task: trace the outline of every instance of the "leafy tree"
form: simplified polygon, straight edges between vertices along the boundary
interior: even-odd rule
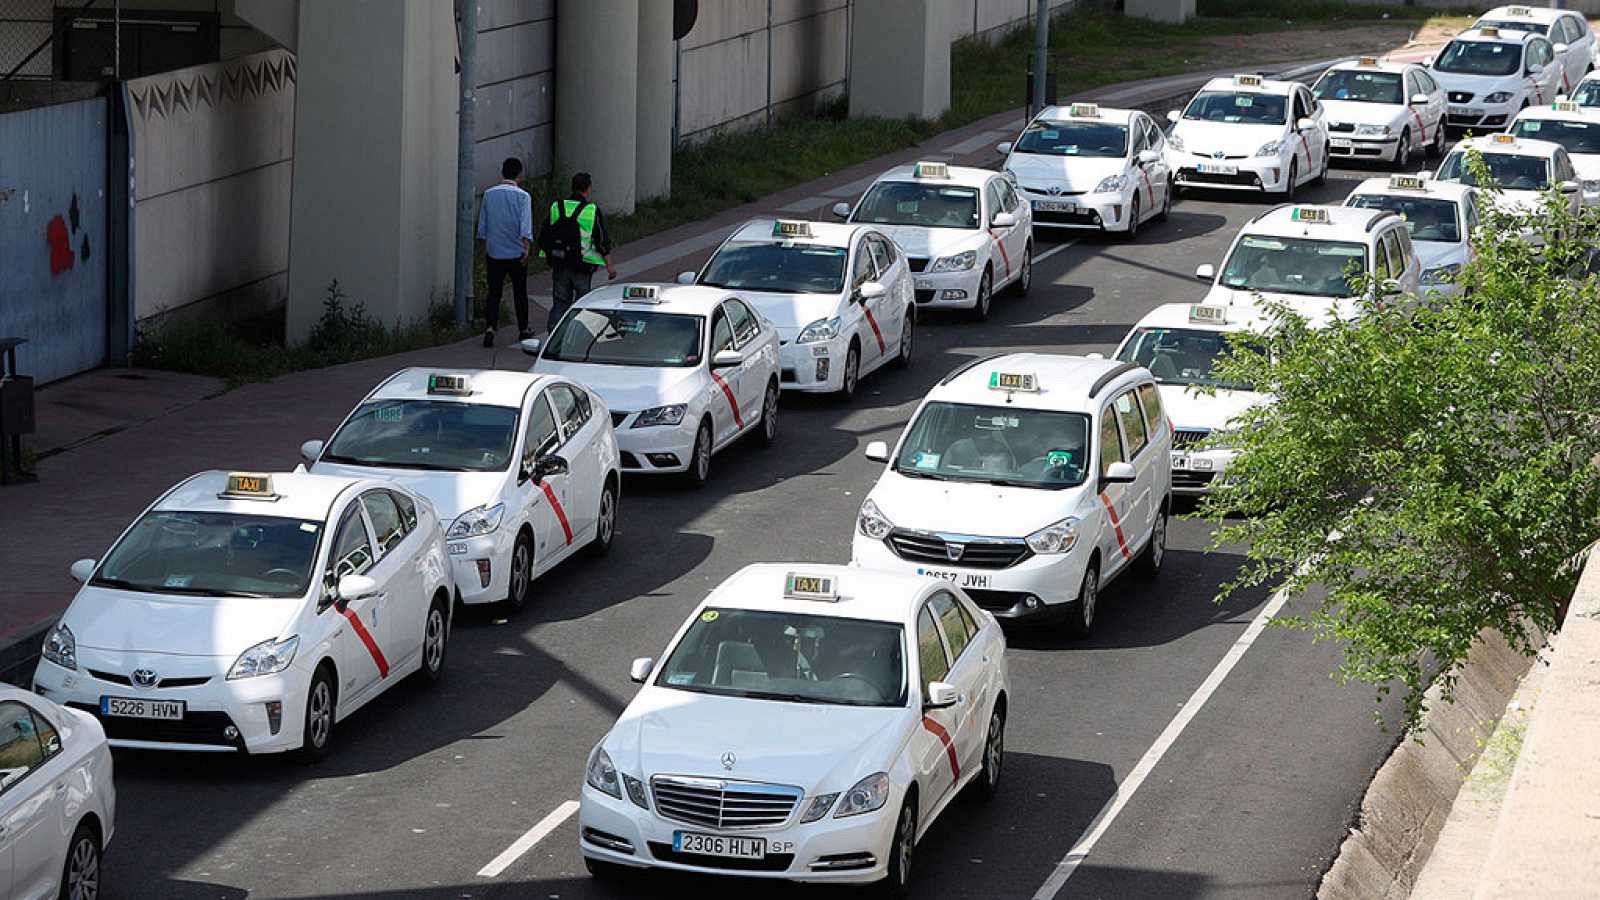
[[[1245,542],[1250,561],[1218,600],[1248,586],[1272,582],[1294,593],[1318,587],[1326,593],[1313,613],[1283,621],[1345,646],[1338,676],[1373,683],[1380,697],[1397,683],[1406,689],[1404,727],[1419,728],[1424,690],[1436,672],[1448,694],[1479,632],[1492,628],[1525,654],[1537,651],[1541,632],[1555,629],[1574,588],[1583,552],[1596,537],[1600,487],[1600,282],[1589,265],[1600,219],[1590,211],[1574,217],[1552,190],[1540,209],[1520,214],[1491,210],[1473,240],[1478,256],[1459,276],[1467,295],[1357,300],[1356,316],[1314,323],[1286,306],[1272,307],[1276,328],[1254,347],[1238,341],[1218,368],[1225,381],[1252,383],[1275,401],[1219,440],[1240,450],[1224,482],[1199,508],[1203,516],[1243,515],[1223,522],[1216,543]]]

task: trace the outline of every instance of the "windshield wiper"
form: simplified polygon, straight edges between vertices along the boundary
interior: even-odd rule
[[[110,578],[102,576],[93,580],[90,585],[94,586],[147,593],[157,593],[157,589],[151,586],[137,584],[123,579]]]
[[[931,472],[896,467],[894,471],[899,474],[909,477],[913,477],[944,481],[949,481],[954,480],[951,477]]]
[[[320,460],[339,464],[343,464],[365,466],[374,466],[379,465],[379,463],[346,455],[325,452]]]
[[[1066,488],[1076,486],[1076,483],[1059,482],[1061,483],[1041,482],[1023,479],[988,479],[987,483],[998,486],[1015,487],[1051,490],[1058,490]]]

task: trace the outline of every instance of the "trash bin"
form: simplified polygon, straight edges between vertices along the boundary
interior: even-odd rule
[[[1057,77],[1055,73],[1050,71],[1047,66],[1045,91],[1045,95],[1042,106],[1056,105],[1058,101],[1057,86]],[[1027,70],[1026,79],[1025,100],[1027,108],[1032,111],[1035,107],[1034,98],[1034,77],[1031,61]]]

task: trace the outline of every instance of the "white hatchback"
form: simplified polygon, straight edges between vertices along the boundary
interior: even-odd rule
[[[1207,82],[1181,113],[1175,109],[1167,114],[1173,127],[1165,142],[1166,161],[1178,189],[1198,188],[1252,191],[1291,196],[1299,186],[1324,180],[1329,166],[1329,139],[1322,105],[1304,84],[1243,74]]]
[[[1358,185],[1344,201],[1344,206],[1390,211],[1403,218],[1422,269],[1418,285],[1423,292],[1453,295],[1462,289],[1457,279],[1463,268],[1476,257],[1471,238],[1480,224],[1480,204],[1484,201],[1478,189],[1464,184],[1439,181],[1422,174],[1369,179]]]
[[[1429,65],[1429,72],[1448,95],[1447,125],[1454,129],[1493,130],[1505,127],[1522,108],[1552,101],[1562,90],[1563,73],[1550,41],[1541,35],[1520,31],[1503,31],[1493,26],[1463,32],[1450,41]]]

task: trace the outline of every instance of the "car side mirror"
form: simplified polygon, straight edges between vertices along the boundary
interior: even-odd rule
[[[319,459],[324,447],[324,442],[320,440],[308,440],[301,445],[300,450],[300,455],[306,466],[312,465]]]
[[[1416,93],[1411,96],[1409,101],[1411,105],[1425,105],[1429,103],[1430,99],[1428,95],[1424,93]]]
[[[1311,130],[1316,127],[1316,123],[1314,119],[1310,118],[1302,118],[1297,121],[1296,126],[1298,130],[1303,131]]]
[[[1008,228],[1017,225],[1017,218],[1011,213],[1002,211],[995,214],[991,221],[992,226],[996,228]]]
[[[940,709],[952,707],[958,704],[961,699],[959,691],[954,685],[943,682],[930,682],[927,689],[927,693],[924,703],[924,709]]]
[[[1177,110],[1169,110],[1166,114],[1166,120],[1175,126],[1181,119],[1181,113]]]
[[[337,584],[337,597],[335,602],[341,609],[349,603],[378,594],[378,586],[375,580],[368,576],[356,574],[342,576]]]
[[[76,560],[70,567],[69,571],[72,578],[80,583],[86,583],[93,574],[97,566],[97,560],[90,558]]]
[[[882,463],[886,463],[889,458],[889,447],[886,441],[873,441],[868,443],[864,451],[864,456],[870,461]]]
[[[1569,49],[1569,45],[1565,43],[1554,43],[1553,48],[1554,52],[1558,54],[1565,53]]]
[[[999,142],[995,148],[998,153],[1002,155],[1008,155],[1012,152],[1013,146],[1013,142]]]
[[[1564,194],[1570,194],[1577,193],[1581,188],[1580,182],[1568,180],[1560,183],[1558,187],[1560,192]]]
[[[1545,68],[1543,65],[1533,64],[1527,67],[1526,74],[1533,75],[1539,75],[1543,73]]]
[[[539,338],[529,338],[519,341],[519,346],[524,353],[530,356],[537,357],[543,344]]]
[[[1160,154],[1153,150],[1148,149],[1138,152],[1137,159],[1140,164],[1150,165],[1160,161]]]
[[[851,208],[850,204],[843,202],[839,202],[834,204],[831,210],[833,215],[841,219],[848,219],[851,214]]]
[[[548,455],[535,459],[531,465],[525,467],[527,475],[535,484],[541,483],[546,479],[550,477],[567,474],[570,470],[569,463],[562,457],[558,455]]]
[[[710,365],[712,369],[730,368],[740,366],[744,361],[744,356],[738,350],[723,350],[718,352],[712,357]]]
[[[1101,478],[1102,484],[1125,484],[1132,483],[1136,480],[1137,474],[1132,464],[1125,462],[1114,462],[1109,465]]]
[[[1202,264],[1195,269],[1195,277],[1200,280],[1207,281],[1213,281],[1216,275],[1215,268],[1212,264]]]
[[[630,680],[635,683],[645,684],[654,665],[654,659],[650,657],[641,657],[633,660],[630,666]]]
[[[696,278],[696,273],[692,271],[685,271],[679,273],[676,278],[677,283],[683,285],[694,285]]]
[[[882,283],[874,281],[870,281],[863,284],[859,289],[857,293],[860,300],[867,301],[881,298],[886,295],[887,289]]]

